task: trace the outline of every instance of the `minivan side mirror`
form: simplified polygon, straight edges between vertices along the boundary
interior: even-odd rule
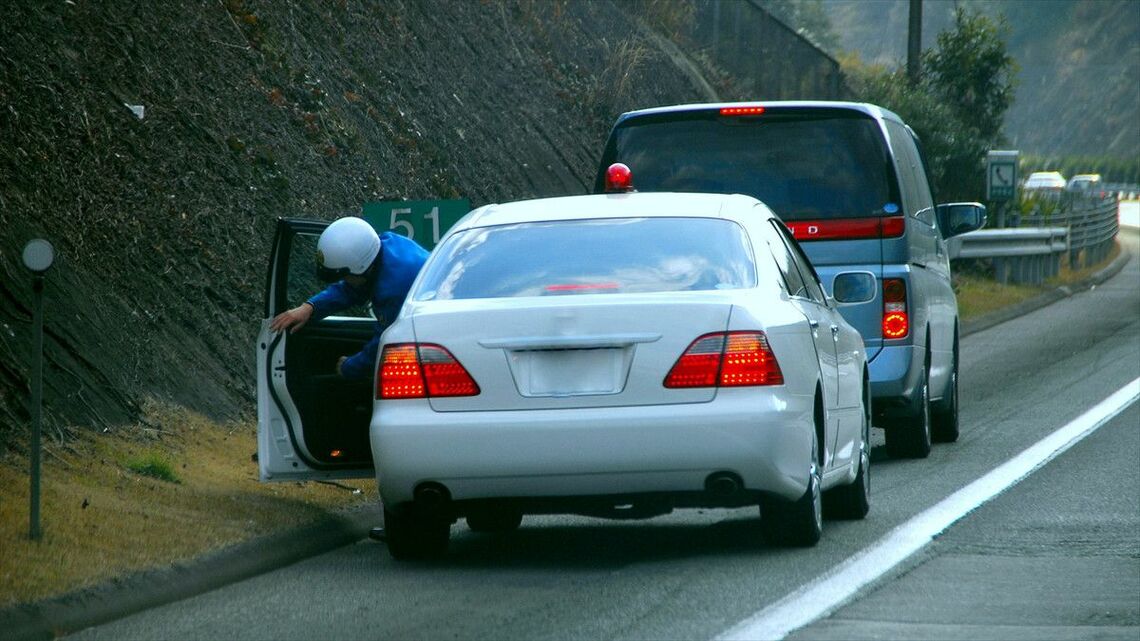
[[[937,205],[936,210],[939,226],[945,239],[981,229],[985,224],[987,219],[986,206],[976,202],[967,202],[965,203],[950,203]]]

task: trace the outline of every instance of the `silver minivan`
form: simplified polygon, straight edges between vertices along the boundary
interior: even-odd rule
[[[614,163],[626,164],[632,173],[632,188],[641,191],[740,193],[762,200],[786,223],[800,243],[844,317],[863,334],[869,365],[876,427],[885,428],[888,451],[898,457],[927,457],[933,441],[952,442],[958,438],[959,317],[951,279],[947,238],[981,228],[985,221],[985,208],[977,203],[935,204],[925,161],[916,134],[894,113],[869,103],[798,101],[680,105],[633,111],[620,116],[608,137],[594,191],[607,191],[607,169]]]

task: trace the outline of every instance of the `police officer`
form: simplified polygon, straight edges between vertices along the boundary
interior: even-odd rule
[[[303,303],[274,317],[270,323],[270,330],[295,332],[312,319],[320,319],[337,312],[370,301],[376,322],[373,338],[355,355],[339,358],[336,367],[337,373],[347,379],[360,380],[373,375],[381,334],[397,315],[416,276],[429,253],[414,241],[401,235],[390,232],[378,234],[370,224],[358,217],[345,217],[332,222],[322,233],[317,244],[318,271],[323,281],[333,283]]]

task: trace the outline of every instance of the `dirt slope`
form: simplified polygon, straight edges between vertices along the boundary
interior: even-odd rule
[[[617,113],[630,107],[706,99],[691,79],[638,30],[645,24],[665,32],[685,14],[684,3],[538,0],[328,2],[221,0],[170,3],[63,1],[9,3],[0,28],[0,401],[0,452],[26,427],[31,318],[30,280],[20,261],[20,249],[31,237],[47,237],[61,257],[48,277],[45,413],[53,432],[72,424],[101,426],[135,418],[140,399],[152,395],[221,417],[253,413],[253,340],[260,317],[268,245],[276,216],[336,217],[373,200],[465,197],[473,204],[587,191],[604,136]],[[141,119],[127,105],[144,107]]]
[[[253,342],[261,316],[268,247],[277,216],[336,218],[375,200],[465,198],[472,204],[587,192],[609,127],[622,110],[662,104],[727,99],[830,98],[843,88],[836,63],[753,4],[699,0],[209,0],[169,3],[55,0],[9,3],[0,22],[0,406],[0,452],[19,448],[28,426],[32,295],[19,252],[31,237],[46,237],[60,256],[48,277],[44,416],[50,433],[59,437],[72,425],[98,429],[138,420],[141,401],[152,397],[219,418],[251,417],[254,407]],[[778,60],[758,54],[780,48]]]

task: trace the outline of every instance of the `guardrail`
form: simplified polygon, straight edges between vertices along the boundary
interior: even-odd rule
[[[983,259],[992,261],[996,280],[1000,283],[1026,283],[1039,285],[1059,272],[1062,256],[1068,253],[1068,265],[1074,269],[1101,263],[1112,250],[1119,227],[1119,198],[1067,193],[1053,201],[1046,214],[1034,213],[1017,221],[1031,226],[981,230],[949,239],[950,258],[967,259]]]
[[[1067,227],[985,229],[961,235],[950,240],[950,254],[953,259],[990,259],[993,264],[996,280],[1004,285],[1006,282],[1040,284],[1059,273],[1062,256],[1071,249],[1069,231]]]
[[[1071,200],[1068,207],[1053,215],[1049,221],[1050,225],[1067,226],[1070,230],[1070,248],[1069,263],[1072,268],[1084,267],[1099,263],[1108,256],[1114,244],[1119,227],[1119,201],[1115,198],[1088,198]]]

